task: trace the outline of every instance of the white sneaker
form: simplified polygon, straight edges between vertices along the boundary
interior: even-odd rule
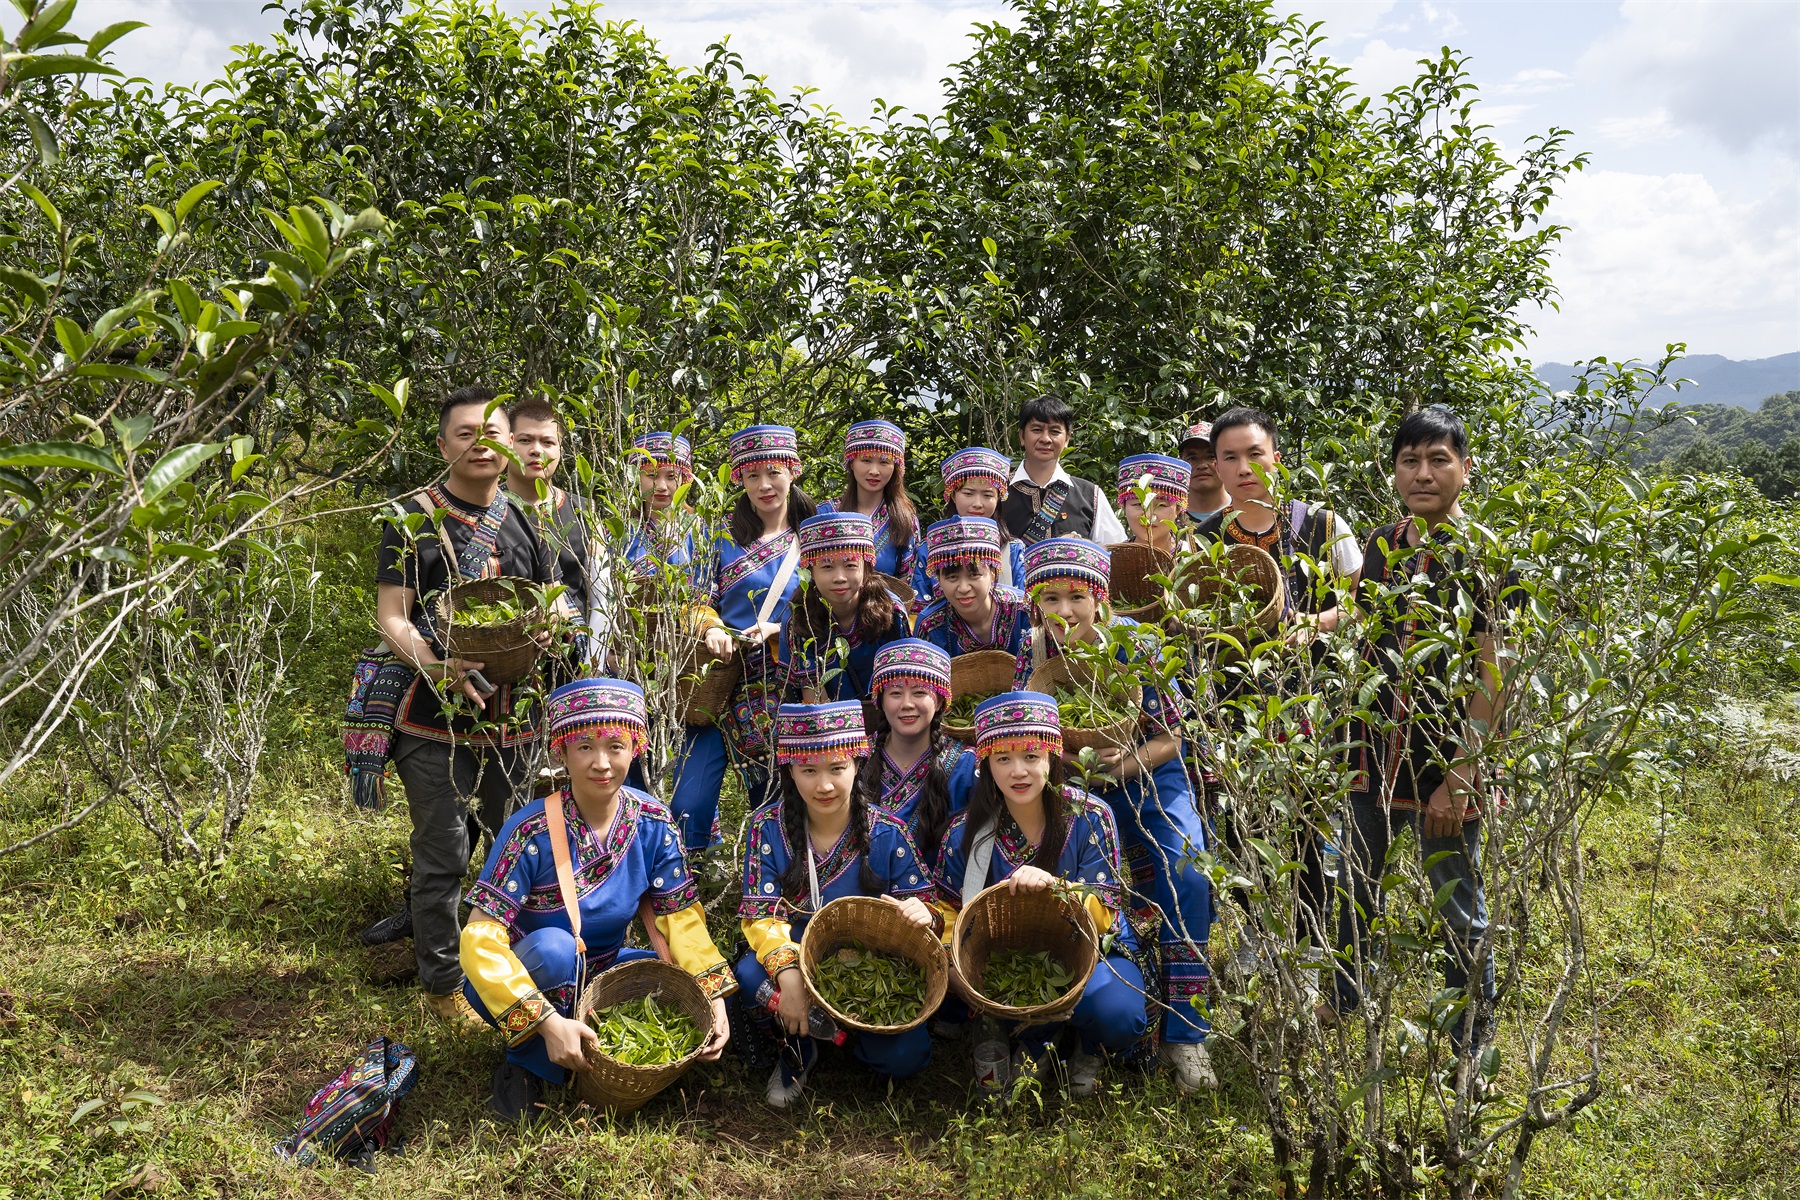
[[[772,1107],[778,1110],[785,1110],[795,1105],[803,1094],[806,1082],[810,1072],[810,1065],[790,1081],[785,1079],[783,1065],[778,1062],[774,1068],[767,1084],[765,1095],[766,1102]]]
[[[1160,1059],[1173,1070],[1179,1091],[1184,1095],[1203,1090],[1216,1090],[1219,1085],[1204,1044],[1195,1043],[1165,1043],[1160,1048]]]
[[[1092,1096],[1096,1090],[1098,1077],[1102,1067],[1102,1061],[1099,1056],[1082,1052],[1075,1052],[1068,1061],[1068,1089],[1071,1096],[1082,1097]]]

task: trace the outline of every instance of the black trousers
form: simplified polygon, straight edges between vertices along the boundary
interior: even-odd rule
[[[460,989],[464,978],[459,959],[460,926],[459,907],[463,882],[482,833],[495,834],[523,797],[525,746],[500,749],[434,742],[405,733],[397,734],[391,758],[405,790],[413,828],[410,845],[413,866],[409,894],[414,926],[413,940],[420,981],[427,991],[446,995]]]

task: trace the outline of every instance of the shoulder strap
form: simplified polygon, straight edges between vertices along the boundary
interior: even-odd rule
[[[978,836],[965,864],[961,886],[962,905],[966,906],[985,888],[989,873],[996,836],[996,829],[990,828],[985,830]]]
[[[1041,505],[1024,532],[1020,535],[1020,539],[1029,545],[1045,539],[1062,515],[1070,490],[1068,480],[1055,480],[1043,490]]]
[[[563,792],[559,791],[545,798],[545,811],[547,831],[551,844],[559,893],[570,923],[579,961],[585,962],[586,948],[581,935],[581,916],[575,888],[569,837],[563,810]]]
[[[799,544],[797,532],[789,531],[793,539],[783,557],[777,573],[758,610],[758,624],[766,624],[770,619],[774,609],[784,594],[799,562]]]

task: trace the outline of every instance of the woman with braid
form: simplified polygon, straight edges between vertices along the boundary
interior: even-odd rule
[[[898,907],[907,921],[942,935],[945,916],[927,903],[934,891],[931,878],[902,820],[868,803],[857,785],[858,762],[871,754],[859,699],[820,705],[784,704],[778,709],[775,726],[778,798],[749,817],[740,922],[749,950],[735,964],[735,976],[751,1002],[752,1019],[768,1020],[768,1009],[786,1046],[767,1083],[766,1100],[773,1108],[786,1109],[799,1100],[820,1048],[809,1027],[810,1000],[799,969],[800,943],[807,922],[829,901],[844,896],[882,896]],[[884,1079],[903,1079],[919,1073],[930,1061],[930,1035],[922,1025],[899,1035],[856,1034],[854,1055]]]
[[[889,643],[875,656],[871,699],[875,707],[873,748],[860,773],[865,799],[904,821],[927,865],[935,862],[951,818],[962,806],[953,800],[952,777],[964,781],[959,793],[965,797],[973,781],[975,758],[973,752],[941,732],[942,719],[950,697],[950,658],[942,649],[920,639],[910,638]]]

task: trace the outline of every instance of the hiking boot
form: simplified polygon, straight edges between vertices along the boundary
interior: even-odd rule
[[[490,1028],[473,1009],[460,989],[449,994],[424,993],[425,1005],[431,1016],[455,1033],[466,1034],[483,1031]]]
[[[399,909],[364,928],[359,935],[362,943],[369,946],[382,945],[413,937],[413,919],[409,904],[403,904]]]
[[[1199,1043],[1165,1043],[1160,1048],[1161,1060],[1172,1069],[1180,1093],[1187,1095],[1202,1090],[1216,1090],[1219,1085],[1204,1045]]]
[[[1102,1068],[1102,1061],[1099,1056],[1082,1051],[1078,1051],[1069,1058],[1067,1068],[1069,1093],[1076,1097],[1087,1097],[1095,1094],[1099,1074]]]
[[[510,1125],[529,1126],[541,1120],[548,1113],[543,1101],[543,1081],[526,1069],[509,1061],[504,1061],[493,1073],[489,1109],[498,1119]]]

